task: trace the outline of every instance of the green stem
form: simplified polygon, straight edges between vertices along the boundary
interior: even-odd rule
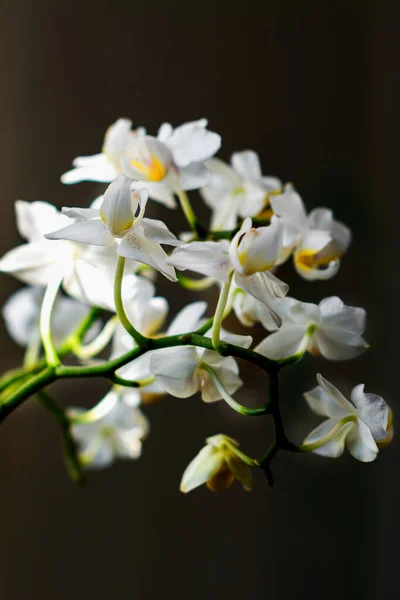
[[[221,344],[220,337],[220,333],[223,320],[225,315],[225,311],[228,299],[233,274],[233,270],[229,277],[229,281],[222,286],[218,302],[213,321],[211,337],[214,348],[219,353]]]
[[[194,212],[187,194],[184,190],[177,190],[177,194],[181,208],[184,214],[187,221],[191,228],[197,235],[200,239],[204,239],[207,235],[207,231],[200,225]]]
[[[71,422],[65,413],[47,393],[40,391],[38,394],[38,398],[40,402],[49,413],[53,416],[60,426],[63,442],[65,464],[70,477],[74,481],[80,484],[84,483],[85,478],[82,472],[81,466],[78,455],[77,447],[74,439],[71,433]]]
[[[14,410],[27,399],[32,396],[57,379],[56,369],[53,365],[45,369],[40,373],[32,377],[20,387],[5,401],[0,404],[0,423]]]
[[[60,364],[60,360],[57,354],[51,335],[51,316],[54,305],[62,280],[63,276],[58,276],[50,281],[46,289],[43,299],[40,316],[40,329],[41,337],[45,353],[47,364],[50,366],[56,366]]]
[[[24,401],[53,381],[57,379],[91,377],[103,377],[110,380],[118,369],[144,354],[148,351],[171,347],[191,345],[213,350],[214,346],[210,338],[194,333],[186,334],[153,339],[149,339],[146,347],[137,347],[119,357],[98,365],[82,366],[67,366],[61,365],[57,368],[49,367],[26,381],[5,400],[0,405],[0,423],[16,408]],[[274,374],[279,367],[277,363],[249,349],[223,342],[221,344],[224,354],[245,360],[258,366],[268,373]]]
[[[258,408],[248,408],[242,405],[232,398],[227,391],[216,373],[210,366],[204,363],[201,363],[200,367],[209,373],[218,391],[227,404],[234,410],[239,413],[246,416],[257,416],[264,415],[269,413],[269,402],[263,406]]]
[[[114,301],[117,315],[121,323],[126,330],[133,338],[139,346],[146,346],[148,340],[138,331],[134,327],[130,322],[125,312],[123,304],[121,291],[125,264],[125,258],[119,255],[118,254],[114,284]]]

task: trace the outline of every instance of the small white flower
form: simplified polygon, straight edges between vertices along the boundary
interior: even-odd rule
[[[151,282],[142,280],[140,285],[134,285],[131,289],[127,288],[125,296],[124,305],[128,318],[135,328],[143,335],[147,337],[153,337],[161,334],[169,309],[167,300],[162,297],[155,297],[155,287]],[[207,307],[206,302],[195,302],[186,306],[176,315],[163,335],[170,336],[192,332],[199,328],[202,323],[201,319]],[[117,375],[133,381],[151,380],[150,363],[151,355],[161,351],[150,351],[117,370]],[[111,359],[117,358],[136,347],[133,339],[120,324],[115,331],[112,348]],[[139,389],[144,400],[165,394],[165,389],[156,380]]]
[[[59,212],[53,205],[43,202],[34,202],[16,201],[15,206],[18,231],[28,242],[8,251],[0,261],[0,271],[11,274],[26,283],[39,286],[46,286],[53,280],[63,276],[63,286],[66,292],[75,298],[92,306],[96,306],[114,311],[113,287],[116,259],[115,247],[91,247],[69,241],[51,241],[44,236],[51,231],[68,226],[76,221]],[[137,266],[132,262],[130,267],[132,272]]]
[[[207,120],[203,119],[181,125],[174,130],[170,124],[165,123],[161,126],[157,137],[148,136],[143,128],[133,131],[131,129],[132,122],[126,119],[120,119],[108,129],[105,137],[102,153],[87,157],[78,157],[73,163],[75,168],[62,176],[63,183],[75,183],[86,179],[97,181],[111,182],[121,174],[146,183],[150,197],[172,208],[176,205],[172,194],[178,189],[188,190],[200,187],[209,180],[210,175],[203,163],[215,154],[221,145],[220,135],[207,130]]]
[[[19,290],[12,295],[3,306],[2,313],[7,331],[12,339],[19,345],[25,347],[40,339],[39,319],[44,290],[39,287],[27,287]],[[88,306],[77,301],[59,294],[57,298],[52,313],[51,322],[52,339],[57,347],[68,335],[73,332],[90,310]],[[88,342],[96,336],[100,329],[100,323],[96,322],[85,337],[85,342]]]
[[[301,302],[293,298],[285,298],[274,303],[273,307],[283,321],[282,328],[265,338],[255,350],[273,360],[277,360],[309,350],[313,354],[320,354],[330,360],[343,360],[352,358],[361,354],[368,346],[362,335],[365,329],[366,311],[361,308],[345,306],[339,298],[334,296],[326,298],[318,305]],[[268,330],[276,328],[267,325]]]
[[[339,269],[341,256],[346,252],[351,240],[351,233],[348,227],[334,219],[332,211],[324,208],[316,208],[307,216],[303,203],[300,197],[291,185],[287,185],[283,194],[271,197],[270,201],[275,214],[279,215],[282,219],[284,224],[283,245],[279,262],[284,262],[294,250],[294,262],[297,272],[307,280],[328,279],[334,276]]]
[[[229,244],[225,241],[215,242],[192,242],[175,249],[168,261],[178,269],[183,270],[189,269],[195,272],[214,278],[219,281],[228,282],[233,271],[234,275],[233,283],[263,303],[269,310],[276,323],[280,326],[280,319],[270,308],[269,304],[277,298],[283,298],[288,290],[288,286],[272,274],[270,270],[276,263],[282,243],[282,224],[280,219],[275,216],[271,219],[271,223],[268,227],[252,228],[251,218],[245,219],[241,228]]]
[[[320,385],[303,395],[310,407],[315,413],[329,418],[311,432],[304,441],[306,445],[319,443],[334,430],[334,434],[329,440],[313,451],[318,454],[330,457],[336,457],[342,454],[345,444],[353,457],[363,462],[373,461],[376,457],[380,446],[391,440],[392,434],[390,412],[388,406],[380,396],[364,392],[364,385],[360,384],[353,388],[350,402],[330,383],[318,373],[317,380]]]
[[[174,268],[166,262],[167,256],[160,244],[175,246],[181,243],[168,229],[163,222],[156,220],[143,218],[148,196],[147,190],[143,188],[138,190],[132,189],[132,180],[122,175],[107,188],[100,208],[78,209],[74,208],[64,209],[66,215],[79,219],[75,223],[46,235],[47,240],[70,240],[81,243],[107,247],[113,245],[118,241],[115,247],[117,253],[124,257],[150,266],[158,270],[170,280],[176,280]]]
[[[212,491],[221,491],[230,487],[235,479],[240,482],[246,491],[251,491],[254,486],[253,478],[250,466],[243,461],[238,450],[239,444],[231,438],[223,434],[219,434],[211,437],[206,440],[207,445],[203,448],[187,467],[183,475],[180,488],[182,492],[186,493],[204,484]]]
[[[274,177],[266,177],[262,175],[260,161],[258,155],[250,150],[233,153],[231,160],[231,166],[216,158],[211,159],[205,164],[212,173],[212,177],[210,181],[205,187],[201,188],[200,192],[206,203],[213,211],[212,219],[210,225],[212,230],[228,230],[236,228],[238,218],[254,217],[262,211],[269,202],[269,194],[280,190],[282,186],[281,181]]]
[[[173,347],[155,351],[151,353],[150,362],[150,371],[156,379],[157,383],[163,387],[166,392],[176,397],[183,398],[190,397],[200,390],[203,401],[208,402],[214,402],[222,398],[209,372],[205,369],[204,365],[211,367],[228,393],[232,395],[240,388],[243,383],[239,376],[239,368],[233,357],[222,358],[216,351],[190,346],[183,347]],[[230,343],[235,343],[247,348],[252,344],[252,337],[233,335],[221,330],[221,340]]]
[[[116,387],[108,393],[98,405],[89,412],[82,409],[70,409],[69,416],[75,424],[71,428],[71,432],[78,445],[80,460],[83,466],[93,468],[104,468],[112,464],[116,458],[127,459],[136,459],[141,455],[142,441],[148,434],[149,426],[148,421],[138,407],[140,400],[140,395],[136,390]]]

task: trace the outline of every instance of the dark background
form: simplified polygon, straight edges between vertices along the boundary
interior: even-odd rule
[[[103,187],[90,183],[62,187],[58,176],[68,168],[73,157],[98,152],[106,127],[120,116],[128,116],[154,133],[164,119],[175,124],[205,116],[223,138],[222,157],[228,159],[232,151],[250,147],[260,153],[265,172],[294,182],[309,207],[326,204],[354,229],[354,242],[336,279],[307,285],[287,265],[282,272],[296,298],[315,301],[336,293],[347,303],[366,307],[369,314],[367,337],[372,347],[368,354],[349,363],[330,363],[310,357],[282,374],[283,406],[289,434],[297,442],[313,424],[300,394],[314,386],[317,370],[347,391],[362,381],[369,390],[380,394],[396,409],[398,402],[398,260],[400,247],[398,191],[399,123],[399,6],[397,2],[169,2],[39,2],[0,2],[0,111],[1,253],[20,242],[14,224],[13,203],[16,198],[48,200],[59,205],[86,205]],[[0,596],[8,600],[37,599],[134,598],[148,600],[166,596],[191,599],[229,597],[233,599],[349,598],[378,599],[396,596],[399,524],[398,439],[371,464],[359,464],[347,455],[334,462],[314,456],[279,455],[274,464],[276,486],[269,490],[260,474],[254,494],[246,494],[237,486],[220,496],[201,489],[185,497],[177,491],[181,473],[209,435],[222,431],[240,439],[249,454],[262,453],[270,438],[269,424],[237,416],[221,403],[207,407],[197,397],[182,401],[170,397],[146,409],[153,427],[142,458],[90,476],[86,489],[75,488],[67,479],[60,455],[58,433],[50,419],[32,400],[5,421],[0,432]],[[54,390],[64,404],[95,403],[108,388],[100,382],[78,382]],[[261,374],[243,369],[246,385],[238,397],[244,402],[260,402],[266,383]],[[16,366],[22,355],[1,330],[1,370]],[[185,296],[176,288],[160,288],[172,297],[172,313],[193,296]],[[152,207],[177,232],[184,224],[180,216]],[[1,301],[19,286],[12,278],[2,277]]]

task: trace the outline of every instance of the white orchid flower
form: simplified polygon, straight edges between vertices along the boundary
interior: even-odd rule
[[[268,227],[252,228],[251,218],[245,219],[240,229],[229,244],[225,241],[213,242],[193,242],[183,245],[175,250],[168,260],[178,269],[183,270],[188,269],[223,282],[228,283],[234,273],[233,283],[239,288],[244,290],[267,306],[276,322],[280,326],[280,318],[270,309],[269,304],[277,298],[283,298],[289,289],[287,285],[274,276],[270,271],[277,261],[282,241],[283,227],[280,218],[275,216],[271,218],[271,223]]]
[[[145,183],[151,197],[171,208],[176,205],[172,194],[178,189],[188,190],[200,187],[209,180],[210,175],[203,163],[217,152],[221,144],[221,136],[207,130],[207,120],[203,119],[181,125],[174,130],[169,123],[164,123],[160,128],[157,138],[150,136],[141,128],[135,132],[131,130],[132,122],[126,119],[120,119],[108,129],[105,137],[102,153],[87,157],[79,157],[73,162],[75,168],[61,176],[63,183],[75,183],[86,179],[97,181],[112,182],[121,174]]]
[[[213,213],[210,226],[212,230],[226,230],[234,229],[239,218],[253,217],[259,214],[269,202],[269,193],[274,192],[279,192],[282,186],[281,181],[275,177],[263,176],[258,155],[250,150],[233,153],[231,160],[231,166],[217,158],[210,159],[206,164],[207,168],[212,172],[212,177],[209,183],[199,191],[208,206],[212,209]]]
[[[143,218],[148,196],[147,190],[143,188],[138,190],[132,189],[132,180],[121,175],[107,188],[100,208],[81,209],[77,208],[66,208],[63,212],[69,216],[78,219],[75,223],[46,235],[47,240],[70,240],[75,242],[103,247],[113,246],[117,239],[118,243],[115,247],[118,254],[124,257],[147,265],[159,271],[170,280],[176,280],[175,272],[172,266],[165,261],[168,257],[160,244],[176,246],[181,243],[169,230],[163,222],[156,220]]]
[[[365,329],[366,311],[361,308],[346,306],[338,297],[334,296],[323,299],[318,305],[301,302],[293,298],[285,298],[274,303],[273,308],[281,318],[283,323],[281,328],[267,337],[257,346],[256,351],[274,360],[278,360],[294,355],[303,353],[307,350],[313,354],[319,354],[330,360],[346,360],[360,355],[368,346],[362,335]],[[276,327],[268,327],[268,329],[276,329]]]
[[[363,384],[358,385],[353,388],[350,402],[330,383],[318,373],[317,378],[319,385],[304,396],[311,409],[318,415],[328,417],[325,421],[310,433],[304,441],[304,449],[311,449],[322,456],[337,457],[342,454],[345,444],[353,457],[363,462],[369,462],[374,460],[378,454],[379,446],[386,444],[392,438],[392,428],[389,407],[381,397],[370,393],[365,393]]]
[[[162,297],[154,297],[155,291],[154,285],[148,281],[142,281],[141,286],[133,286],[131,293],[127,290],[124,303],[127,316],[135,328],[143,335],[147,337],[152,337],[160,335],[166,319],[169,309],[167,300]],[[145,382],[145,386],[140,388],[140,392],[144,401],[165,394],[165,389],[154,378],[150,371],[150,359],[151,355],[160,351],[148,352],[117,370],[117,375],[132,381]],[[163,335],[170,336],[191,332],[199,328],[202,322],[202,317],[207,307],[206,302],[195,302],[186,306],[176,315]],[[114,335],[111,358],[116,358],[135,348],[135,342],[122,326],[118,326]]]
[[[158,384],[162,386],[167,393],[178,398],[188,398],[200,390],[203,401],[208,403],[223,399],[213,378],[206,367],[210,367],[230,396],[240,388],[243,383],[239,376],[239,368],[234,358],[230,357],[223,358],[215,351],[192,346],[184,346],[182,347],[172,347],[152,352],[150,359],[150,371]],[[234,343],[246,348],[250,347],[253,339],[249,336],[234,335],[221,330],[221,340],[230,343]]]
[[[95,408],[89,411],[75,408],[69,410],[69,416],[73,423],[70,431],[78,446],[80,460],[83,466],[100,469],[111,465],[115,459],[136,459],[141,455],[142,445],[142,440],[147,436],[149,429],[148,421],[138,407],[140,400],[140,394],[134,389],[121,388],[117,386],[109,392]]]
[[[115,246],[103,247],[93,247],[67,241],[54,241],[46,239],[45,235],[53,230],[63,228],[76,221],[62,214],[53,205],[40,201],[32,202],[18,201],[15,203],[17,226],[20,234],[28,242],[7,252],[0,261],[0,271],[11,274],[25,283],[41,286],[47,286],[53,281],[62,277],[64,290],[75,298],[89,305],[114,310],[113,283],[116,261]],[[129,266],[132,272],[138,267],[133,261]]]
[[[2,314],[7,331],[11,338],[20,346],[26,347],[35,342],[40,343],[40,334],[39,323],[40,313],[44,292],[43,288],[37,287],[25,287],[12,294],[3,307]],[[53,341],[57,347],[69,334],[74,331],[79,324],[89,313],[90,307],[75,300],[58,294],[51,317],[51,326]],[[89,342],[100,332],[100,323],[96,322],[85,336],[85,342]]]
[[[334,219],[332,211],[324,208],[316,208],[307,216],[304,205],[301,198],[291,185],[287,185],[283,194],[272,196],[270,200],[274,213],[280,216],[284,222],[283,245],[279,262],[284,262],[294,250],[294,262],[297,272],[307,280],[328,279],[334,276],[339,269],[341,256],[346,252],[351,240],[351,232],[348,227]]]
[[[206,440],[207,444],[192,461],[186,469],[183,475],[180,488],[182,492],[186,493],[204,484],[212,491],[221,491],[230,487],[235,479],[240,482],[246,491],[251,491],[254,487],[253,475],[250,466],[244,461],[241,453],[238,447],[240,445],[233,439],[223,434],[219,434],[211,437]]]

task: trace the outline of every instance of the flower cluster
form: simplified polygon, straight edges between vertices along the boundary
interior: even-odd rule
[[[3,316],[8,333],[16,343],[26,348],[23,366],[5,374],[0,380],[0,421],[34,393],[57,420],[63,433],[66,464],[73,479],[81,480],[85,469],[109,466],[116,458],[137,459],[150,428],[144,412],[146,404],[169,394],[184,399],[199,393],[204,402],[224,401],[235,411],[246,416],[270,415],[275,421],[276,437],[261,458],[252,458],[240,449],[238,442],[224,434],[213,435],[183,473],[181,489],[185,493],[205,483],[211,491],[228,488],[236,478],[246,491],[254,489],[253,469],[262,469],[272,483],[271,461],[279,450],[314,453],[335,458],[346,448],[361,462],[372,461],[393,436],[392,412],[381,397],[365,392],[362,383],[353,389],[350,402],[321,375],[317,375],[318,386],[303,396],[312,410],[326,419],[297,445],[287,439],[279,408],[279,371],[310,353],[334,362],[358,357],[369,347],[365,340],[366,314],[363,308],[347,306],[338,296],[323,298],[317,305],[288,297],[289,285],[279,277],[279,266],[292,259],[296,273],[308,281],[334,278],[351,241],[351,231],[326,208],[317,208],[308,213],[295,187],[263,173],[258,155],[249,150],[234,153],[229,165],[215,156],[221,145],[221,136],[209,130],[205,118],[175,128],[164,122],[155,137],[141,127],[133,129],[131,120],[120,119],[108,128],[100,154],[75,158],[72,169],[60,177],[65,185],[87,180],[108,183],[103,195],[93,200],[87,207],[63,208],[62,213],[46,202],[15,202],[17,227],[25,243],[7,252],[0,261],[0,269],[29,285],[15,293],[4,305]],[[48,392],[48,386],[58,379],[103,377],[111,383],[108,393],[93,408],[62,408]],[[175,285],[197,292],[213,286],[220,292],[215,309],[207,318],[207,302],[196,300],[187,305],[166,325],[169,308],[168,299],[156,295],[156,279],[158,272]],[[257,409],[244,406],[232,397],[242,387],[238,359],[253,363],[267,373],[269,380],[269,395]],[[172,210],[181,207],[191,231],[175,232],[162,221],[145,216],[152,200]],[[257,325],[269,333],[255,347],[251,336],[227,332],[221,325],[231,312],[245,328]],[[203,200],[210,210],[209,227],[200,224],[187,194],[188,190],[198,190],[197,203]]]

